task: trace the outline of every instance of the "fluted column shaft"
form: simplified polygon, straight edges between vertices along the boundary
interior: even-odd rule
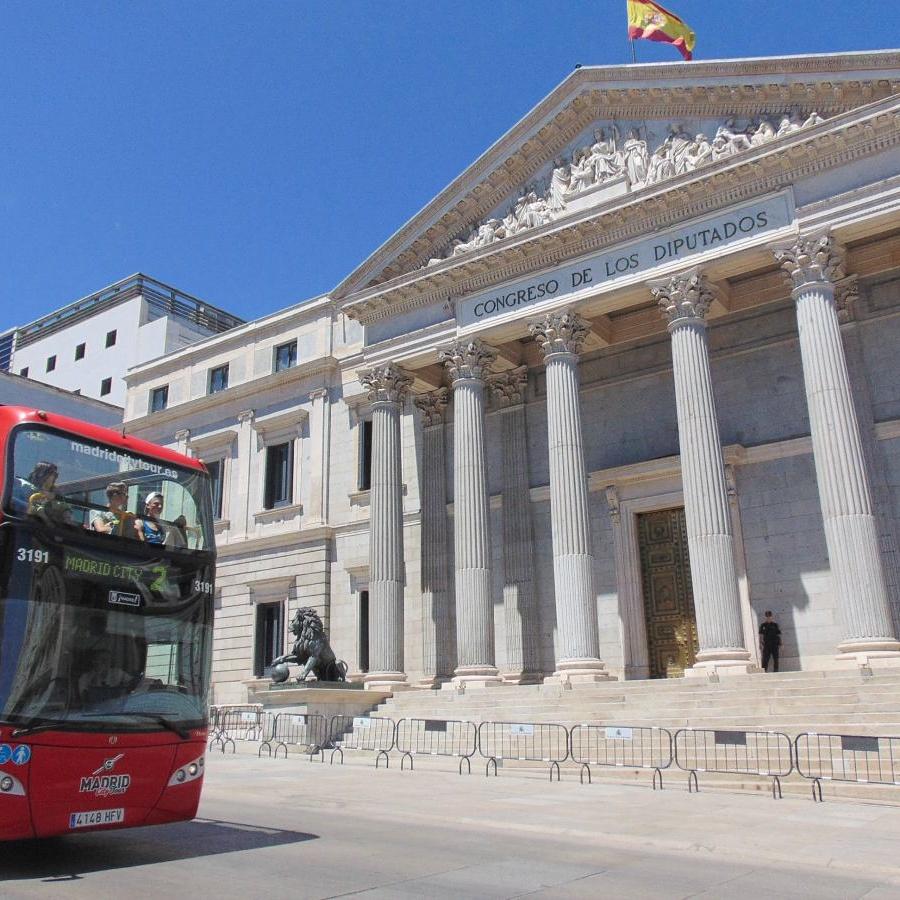
[[[538,634],[538,618],[534,585],[534,551],[524,399],[527,382],[527,368],[521,368],[492,377],[490,383],[496,404],[499,408],[503,449],[502,524],[504,567],[504,585],[503,589],[506,656],[504,680],[515,683],[534,680],[540,669]]]
[[[744,646],[740,599],[734,559],[734,544],[723,458],[710,370],[705,316],[714,295],[711,288],[695,269],[650,285],[668,322],[671,339],[682,479],[691,574],[699,647],[695,670],[730,668],[747,670],[751,654]]]
[[[411,379],[392,365],[360,373],[360,379],[369,390],[372,403],[372,456],[370,498],[369,638],[370,644],[370,670],[365,679],[367,685],[404,683],[404,559],[401,460],[401,419],[402,403]]]
[[[448,580],[448,544],[444,417],[450,392],[444,387],[437,391],[417,397],[415,402],[422,412],[423,426],[423,474],[421,484],[422,519],[421,526],[421,567],[422,589],[423,671],[427,681],[434,682],[450,674],[452,669],[451,658],[452,640]]]
[[[893,628],[869,480],[859,426],[853,402],[836,306],[834,281],[843,277],[843,249],[827,234],[801,236],[794,246],[775,249],[776,256],[792,277],[813,452],[826,541],[838,605],[842,632],[838,653],[849,658],[861,653],[877,656],[900,656],[900,647]]]
[[[589,528],[588,495],[579,398],[578,352],[588,332],[587,324],[576,315],[567,312],[551,314],[529,326],[545,353],[551,516],[555,596],[558,633],[558,656],[555,676],[564,680],[593,680],[609,677],[599,656],[599,639],[593,580],[593,558]]]
[[[454,518],[457,654],[456,683],[500,683],[495,660],[488,488],[484,438],[485,380],[488,368],[495,357],[495,352],[479,341],[457,343],[440,355],[450,374],[453,391],[454,413]]]

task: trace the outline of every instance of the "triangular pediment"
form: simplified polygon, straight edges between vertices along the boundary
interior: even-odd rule
[[[337,287],[332,296],[339,300],[421,270],[440,271],[501,242],[518,241],[619,196],[665,185],[668,179],[722,165],[764,145],[774,146],[825,120],[900,92],[900,52],[880,52],[675,64],[580,68],[574,72]]]

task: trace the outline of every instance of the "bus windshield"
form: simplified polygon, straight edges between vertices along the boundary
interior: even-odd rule
[[[213,542],[207,484],[208,475],[72,435],[64,435],[45,427],[31,426],[15,430],[10,463],[12,482],[7,491],[6,509],[15,516],[23,516],[56,530],[83,529],[107,536],[111,543],[138,541],[183,552],[213,549]]]

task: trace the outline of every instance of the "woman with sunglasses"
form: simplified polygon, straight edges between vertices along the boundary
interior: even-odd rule
[[[147,497],[145,502],[144,517],[134,519],[134,527],[137,535],[140,540],[148,543],[161,545],[165,543],[167,533],[159,520],[163,507],[163,497],[161,493],[155,491]]]

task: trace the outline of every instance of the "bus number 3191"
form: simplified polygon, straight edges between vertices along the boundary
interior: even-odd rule
[[[49,551],[36,549],[29,549],[20,547],[17,551],[17,561],[30,562],[34,564],[49,563]]]

